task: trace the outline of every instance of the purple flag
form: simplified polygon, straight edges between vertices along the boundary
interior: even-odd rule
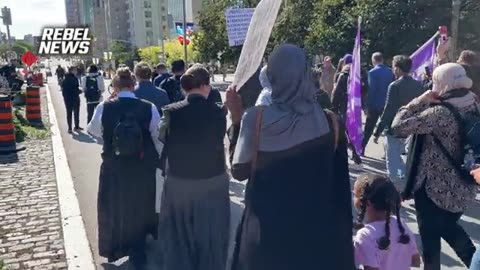
[[[412,77],[419,81],[423,80],[423,75],[425,72],[425,67],[429,67],[430,71],[433,72],[434,63],[436,54],[436,38],[439,34],[437,33],[423,45],[415,52],[409,57],[412,59]]]
[[[362,124],[361,89],[361,61],[360,57],[361,53],[361,19],[359,17],[357,33],[353,54],[353,61],[349,77],[348,98],[348,102],[346,122],[346,126],[349,138],[357,153],[361,155],[363,150],[362,143],[363,135]]]

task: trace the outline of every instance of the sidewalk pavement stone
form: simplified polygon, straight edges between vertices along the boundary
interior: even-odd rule
[[[4,261],[9,270],[22,269],[67,269],[64,246],[55,174],[52,145],[50,137],[44,140],[33,140],[25,142],[26,150],[18,153],[18,161],[14,163],[0,163],[0,260]],[[41,93],[42,115],[44,123],[49,123],[47,102],[45,90],[43,87]]]

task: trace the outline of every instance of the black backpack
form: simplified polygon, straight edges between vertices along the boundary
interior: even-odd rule
[[[85,96],[88,102],[89,101],[99,101],[101,96],[101,94],[100,90],[98,86],[97,76],[86,76],[86,83]]]
[[[118,123],[115,127],[113,131],[113,148],[115,156],[122,158],[135,158],[142,159],[144,154],[143,143],[143,134],[141,126],[134,114],[130,113],[122,115]]]
[[[463,151],[461,156],[462,160],[455,159],[448,151],[437,137],[434,136],[434,141],[455,169],[467,183],[475,184],[473,177],[470,175],[471,165],[466,163],[480,164],[480,111],[478,103],[476,110],[468,113],[462,117],[462,116],[454,106],[447,102],[443,102],[439,105],[448,109],[453,115],[460,128],[460,134],[461,136],[460,140]]]

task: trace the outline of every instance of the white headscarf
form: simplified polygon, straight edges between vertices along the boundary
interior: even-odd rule
[[[441,95],[446,93],[451,90],[460,89],[470,89],[473,84],[472,80],[468,77],[465,70],[461,65],[454,63],[448,63],[438,67],[434,70],[433,77],[433,91]]]
[[[256,102],[255,106],[268,106],[272,104],[272,97],[271,99],[272,90],[270,82],[267,76],[267,66],[265,66],[260,70],[259,80],[263,88]]]
[[[436,68],[433,73],[433,87],[432,91],[437,93],[440,96],[444,96],[448,93],[453,90],[465,89],[469,89],[473,86],[473,81],[468,77],[465,70],[461,65],[454,63],[447,63]],[[459,108],[466,107],[472,105],[475,101],[475,93],[470,92],[464,96],[451,98],[446,101]]]

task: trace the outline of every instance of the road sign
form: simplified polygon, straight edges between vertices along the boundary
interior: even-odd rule
[[[231,47],[243,45],[245,41],[246,37],[253,14],[255,9],[253,8],[231,8],[226,10],[225,14],[226,18],[226,25],[229,44]]]
[[[21,60],[23,63],[30,67],[31,66],[38,61],[38,57],[33,54],[32,52],[28,51],[26,53],[22,55]]]

